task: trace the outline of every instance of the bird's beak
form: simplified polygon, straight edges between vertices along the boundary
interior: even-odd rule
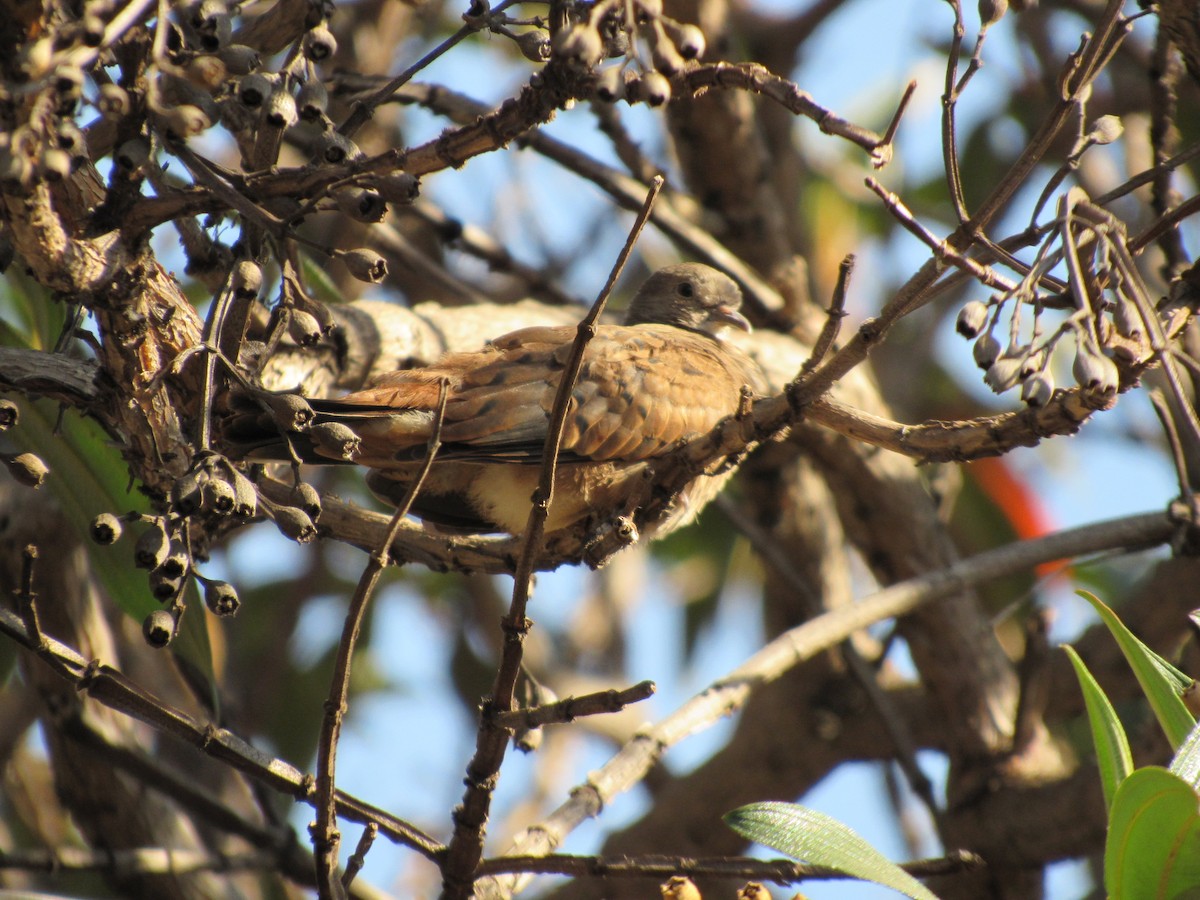
[[[752,331],[752,327],[749,321],[735,308],[724,305],[718,305],[710,310],[706,324],[706,330],[714,334],[718,332],[724,327],[731,327],[748,333]]]

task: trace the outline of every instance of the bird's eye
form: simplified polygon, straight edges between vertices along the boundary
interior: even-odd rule
[[[686,281],[678,283],[677,287],[677,293],[684,298],[691,298],[694,294],[694,286],[689,282]]]

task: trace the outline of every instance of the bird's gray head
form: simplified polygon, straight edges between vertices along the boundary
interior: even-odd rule
[[[743,296],[736,283],[726,275],[706,265],[695,263],[685,263],[665,267],[652,274],[641,286],[629,305],[625,320],[630,325],[650,323],[668,324],[718,337],[727,326],[750,332],[750,324],[739,311]]]

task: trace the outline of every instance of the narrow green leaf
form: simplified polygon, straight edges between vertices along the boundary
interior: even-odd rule
[[[1111,703],[1074,649],[1068,645],[1063,646],[1073,666],[1084,697],[1098,762],[1106,806],[1110,809],[1119,784],[1133,771],[1132,755],[1124,729]]]
[[[876,883],[893,889],[915,900],[938,900],[931,891],[901,868],[890,861],[848,826],[822,813],[794,804],[778,802],[762,802],[741,807],[723,816],[726,824],[742,836],[776,850],[805,863],[829,867],[862,880]]]
[[[1195,792],[1179,777],[1160,767],[1146,767],[1133,772],[1119,787],[1111,809],[1105,856],[1105,888],[1111,900],[1171,900],[1186,896],[1194,897],[1200,889],[1200,803]]]
[[[1159,723],[1173,748],[1182,747],[1196,721],[1181,700],[1182,692],[1192,685],[1192,680],[1140,641],[1120,620],[1114,611],[1093,595],[1085,591],[1076,592],[1094,607],[1117,641],[1149,701]]]

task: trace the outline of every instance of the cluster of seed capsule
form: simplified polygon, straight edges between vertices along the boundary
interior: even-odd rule
[[[1022,402],[1033,408],[1045,407],[1054,398],[1056,386],[1051,364],[1057,346],[1065,337],[1073,340],[1075,347],[1071,376],[1079,387],[1102,397],[1115,394],[1119,386],[1119,370],[1113,359],[1105,353],[1100,331],[1094,318],[1073,316],[1049,334],[1044,334],[1040,304],[1033,302],[1035,322],[1029,339],[1021,339],[1020,311],[1027,302],[1018,298],[1016,292],[992,296],[989,301],[973,300],[962,306],[956,320],[956,330],[964,337],[973,341],[973,357],[976,364],[984,373],[984,382],[995,394],[1001,394],[1019,386]],[[997,336],[1005,309],[1010,309],[1007,341]]]
[[[292,498],[296,506],[276,504],[260,494],[255,484],[223,455],[208,451],[197,454],[188,472],[174,482],[165,515],[146,515],[135,512],[120,516],[104,512],[93,520],[89,529],[94,542],[109,546],[122,538],[126,525],[137,524],[143,528],[134,545],[134,565],[147,571],[151,594],[164,605],[147,616],[143,623],[144,637],[153,646],[164,647],[176,636],[186,606],[185,591],[193,579],[200,585],[206,606],[215,616],[226,617],[236,614],[241,604],[236,590],[230,583],[204,576],[197,568],[197,558],[190,539],[190,523],[199,517],[245,523],[266,515],[289,537],[304,543],[316,537],[315,519],[320,515],[320,497],[313,487],[299,482]]]
[[[87,160],[113,156],[110,189],[129,189],[145,178],[162,178],[154,162],[156,148],[193,137],[220,123],[236,138],[249,169],[265,169],[276,164],[283,139],[310,153],[313,163],[341,163],[362,156],[362,151],[327,116],[328,96],[317,67],[335,54],[338,44],[326,21],[331,9],[314,3],[303,34],[285,53],[277,72],[265,68],[259,50],[236,42],[235,20],[240,8],[223,0],[202,0],[152,31],[152,46],[159,51],[159,28],[164,28],[161,52],[145,70],[129,66],[117,84],[109,75],[109,68],[123,59],[104,46],[106,21],[116,10],[111,0],[85,2],[82,20],[30,44],[18,69],[27,80],[21,91],[38,98],[26,121],[11,132],[0,131],[0,180],[27,186],[37,175],[49,181],[62,180]],[[338,210],[362,222],[380,221],[390,204],[411,204],[420,191],[417,179],[406,172],[368,174],[339,186],[313,210]],[[355,278],[378,283],[387,272],[383,258],[370,250],[335,252]],[[100,114],[84,135],[77,123],[87,105]],[[279,201],[299,216],[301,200]],[[273,214],[287,216],[289,209],[272,209]]]
[[[629,6],[620,0],[602,0],[591,7],[585,19],[559,32],[553,43],[552,54],[578,68],[592,72],[605,58],[621,58],[621,62],[601,70],[596,75],[594,94],[597,99],[610,104],[624,98],[630,103],[643,102],[651,106],[659,106],[669,101],[672,91],[670,78],[683,70],[689,61],[696,60],[704,54],[706,43],[702,31],[694,25],[677,21],[663,14],[661,0],[638,0]],[[627,8],[634,11],[633,21],[626,18]]]

